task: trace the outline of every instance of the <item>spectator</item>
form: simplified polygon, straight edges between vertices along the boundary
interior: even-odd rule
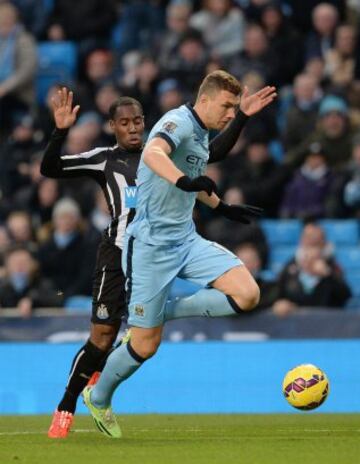
[[[27,318],[31,316],[34,309],[42,307],[54,307],[63,305],[61,296],[57,294],[49,280],[43,278],[39,273],[39,269],[38,264],[26,248],[16,247],[7,252],[5,260],[5,276],[0,282],[0,307],[5,308],[16,307],[22,317]]]
[[[241,80],[245,74],[252,71],[259,73],[267,84],[273,85],[277,85],[279,81],[279,76],[278,72],[279,66],[278,58],[270,48],[269,41],[264,31],[261,26],[254,24],[248,26],[245,33],[244,44],[244,49],[232,59],[229,65],[229,71],[234,75]]]
[[[356,31],[354,27],[350,25],[341,25],[336,30],[334,47],[327,51],[324,56],[325,62],[325,76],[327,76],[334,87],[346,88],[350,85],[354,78],[355,68],[355,57],[356,35]]]
[[[15,203],[19,208],[21,204],[31,215],[33,224],[34,224],[37,236],[43,237],[40,229],[43,225],[47,226],[51,222],[52,212],[54,206],[60,195],[58,182],[55,179],[41,178],[39,182],[33,184],[27,188],[19,191],[18,192],[15,198]]]
[[[233,8],[231,0],[205,0],[203,9],[193,15],[190,20],[190,25],[201,32],[205,42],[212,56],[224,59],[235,54],[240,52],[243,48],[245,24],[244,18],[242,12],[237,8]]]
[[[85,55],[89,51],[94,48],[107,46],[111,31],[116,21],[116,10],[114,0],[89,0],[77,2],[75,8],[73,0],[55,0],[54,7],[49,20],[49,26],[47,32],[48,39],[54,41],[59,41],[68,40],[75,41],[79,44],[81,53]]]
[[[262,267],[263,267],[259,251],[255,245],[250,243],[245,243],[235,248],[234,252],[237,257],[240,258],[246,267],[254,277],[260,289],[260,300],[257,306],[258,309],[270,308],[276,299],[277,289],[275,282],[263,279],[261,273]]]
[[[321,225],[314,222],[307,222],[303,228],[298,247],[298,250],[300,250],[304,247],[317,247],[321,249],[321,253],[322,257],[326,260],[327,264],[331,267],[334,272],[340,275],[341,271],[334,259],[334,247],[331,242],[327,241],[326,236],[324,230]],[[291,264],[294,260],[289,263]]]
[[[29,109],[33,102],[35,97],[34,82],[37,61],[36,54],[36,48],[33,37],[24,30],[23,26],[19,21],[17,8],[8,2],[0,3],[0,133],[6,134],[12,127],[16,118],[20,119],[23,115],[28,113]]]
[[[314,246],[310,247],[300,247],[297,256],[297,260],[293,263],[285,268],[281,274],[278,283],[278,298],[273,307],[273,312],[280,317],[285,317],[295,311],[298,306],[310,307],[342,308],[351,295],[350,289],[345,282],[342,277],[335,272],[322,256],[322,248]]]
[[[154,106],[156,106],[156,102],[154,102],[154,94],[156,94],[156,90],[159,82],[160,69],[155,59],[150,56],[144,55],[141,60],[137,68],[136,76],[136,80],[132,86],[127,88],[123,88],[123,93],[136,99],[137,100],[141,101],[146,117],[145,122],[150,130],[153,124],[149,125],[147,120],[148,116],[153,121],[150,115],[154,110]]]
[[[321,88],[322,90],[326,90],[329,84],[325,77],[325,63],[323,57],[312,57],[306,61],[305,66],[303,71],[304,73],[313,77]]]
[[[190,31],[190,27],[189,22],[192,10],[192,6],[190,0],[173,0],[168,4],[166,11],[166,22],[167,28],[164,32],[160,45],[160,51],[159,62],[162,68],[168,67],[174,55],[176,55],[181,38]]]
[[[262,263],[266,264],[268,256],[268,249],[265,237],[261,228],[255,221],[245,226],[242,224],[236,224],[227,219],[213,217],[211,221],[206,225],[205,236],[208,239],[222,244],[231,250],[245,243],[251,243],[258,249]],[[229,204],[239,204],[243,203],[242,191],[234,186],[226,192],[224,196],[224,201]],[[230,229],[232,233],[228,233]]]
[[[17,8],[21,14],[21,18],[27,30],[39,40],[43,37],[51,10],[50,3],[45,0],[10,0]]]
[[[5,225],[0,225],[0,283],[3,278],[5,274],[5,270],[4,265],[6,252],[7,252],[11,245],[11,240],[7,229]]]
[[[297,146],[311,133],[315,130],[316,126],[319,104],[320,100],[322,96],[322,92],[315,77],[310,74],[303,74],[297,75],[294,82],[293,95],[293,100],[288,109],[285,115],[285,128],[283,136],[285,148],[289,150]]]
[[[183,36],[179,44],[178,50],[168,67],[162,70],[167,77],[172,77],[180,81],[184,87],[188,90],[189,95],[193,95],[204,74],[208,58],[207,49],[203,41],[200,33],[193,31]]]
[[[248,120],[240,137],[243,140],[244,144],[260,138],[269,142],[277,137],[278,133],[277,122],[277,108],[276,104],[272,104],[263,109],[262,111],[254,115]],[[265,86],[265,81],[261,74],[255,71],[250,71],[244,75],[241,81],[243,87],[248,87],[250,94],[255,93]]]
[[[79,95],[79,104],[81,105],[82,111],[87,111],[94,110],[94,95],[103,85],[110,84],[115,84],[116,79],[115,76],[115,70],[114,55],[110,50],[97,48],[98,49],[93,50],[86,56],[85,63],[84,77],[83,81],[75,93]]]
[[[285,184],[289,176],[288,168],[278,165],[270,155],[266,142],[259,139],[249,143],[245,150],[244,156],[233,156],[224,162],[224,167],[228,175],[224,177],[228,180],[226,187],[238,186],[242,193],[244,203],[252,204],[264,208],[267,217],[276,217]]]
[[[35,252],[37,249],[37,245],[34,238],[33,228],[31,218],[27,211],[15,210],[11,212],[6,221],[6,226],[8,230],[12,243],[12,244],[22,246],[28,248],[31,252]]]
[[[260,23],[261,18],[261,14],[263,10],[264,6],[266,6],[271,0],[236,0],[236,3],[240,5],[240,6],[244,12],[247,22],[248,23]]]
[[[152,105],[152,108],[146,113],[145,123],[146,121],[146,127],[151,128],[162,115],[171,110],[179,106],[184,103],[184,96],[180,84],[177,80],[172,78],[168,78],[160,82],[157,88],[157,94],[158,96],[156,105]]]
[[[313,29],[307,36],[305,44],[305,62],[314,57],[320,57],[324,58],[325,54],[331,49],[334,43],[334,37],[339,18],[339,14],[337,9],[329,3],[324,2],[319,4],[312,10],[312,17]]]
[[[51,279],[57,290],[63,294],[65,299],[71,296],[78,295],[91,295],[92,283],[92,274],[95,264],[96,247],[97,243],[90,242],[86,234],[82,229],[80,210],[76,202],[68,198],[65,198],[57,202],[53,210],[53,222],[54,230],[49,240],[42,244],[39,250],[39,260],[44,274]]]
[[[322,146],[319,143],[315,142],[308,147],[308,152],[301,168],[296,171],[293,178],[287,186],[285,190],[279,216],[286,218],[312,219],[325,217],[328,210],[327,202],[334,184],[334,176],[327,164],[326,155]]]
[[[302,164],[307,153],[307,150],[311,143],[315,142],[319,142],[326,154],[329,167],[337,171],[342,169],[347,163],[351,156],[351,144],[353,135],[349,120],[349,108],[345,101],[340,97],[333,95],[327,95],[321,102],[319,107],[318,128],[312,133],[297,147],[286,153],[285,162],[297,167]]]
[[[157,49],[162,39],[162,34],[165,24],[165,18],[164,11],[161,4],[158,0],[138,0],[134,1],[126,1],[122,2],[121,19],[121,38],[119,50],[120,57],[131,50],[139,49],[148,52]]]
[[[340,218],[360,217],[360,135],[358,134],[353,137],[352,152],[352,158],[340,174],[334,190],[334,194],[332,198],[332,206],[331,215]]]
[[[287,20],[283,13],[281,6],[281,2],[277,0],[272,0],[264,5],[261,14],[261,22],[269,41],[269,47],[272,52],[277,58],[279,65],[278,73],[279,75],[279,85],[291,84],[295,76],[301,69],[303,65],[303,46],[300,37],[294,28]],[[291,53],[287,52],[291,49]],[[286,55],[286,59],[282,58]]]
[[[95,205],[90,215],[90,223],[99,233],[103,233],[103,231],[107,228],[111,221],[111,219],[104,194],[100,186],[95,193]]]
[[[0,148],[0,161],[1,165],[0,178],[0,186],[4,196],[9,200],[15,191],[29,184],[29,166],[33,155],[43,147],[43,138],[41,133],[35,129],[33,118],[29,115],[21,118],[15,125],[7,139]]]

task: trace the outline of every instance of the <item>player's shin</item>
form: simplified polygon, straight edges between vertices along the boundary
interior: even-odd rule
[[[106,408],[110,405],[113,394],[117,386],[133,374],[141,365],[145,360],[134,351],[129,342],[121,345],[112,352],[108,358],[104,369],[97,383],[91,392],[91,403],[97,408]]]
[[[176,298],[167,302],[165,309],[165,321],[182,318],[193,317],[199,317],[203,316],[208,317],[217,317],[233,315],[242,311],[240,309],[232,298],[215,289],[211,289],[205,288],[190,296],[183,298]]]
[[[86,344],[82,346],[74,358],[71,368],[68,381],[64,395],[58,406],[58,411],[67,411],[71,413],[75,412],[77,400],[80,394],[87,384],[90,378],[94,372],[102,369],[104,361],[109,353],[101,350],[88,340]]]

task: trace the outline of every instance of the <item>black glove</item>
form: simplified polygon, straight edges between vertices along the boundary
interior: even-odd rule
[[[193,179],[189,178],[188,176],[184,175],[178,179],[175,185],[180,189],[187,192],[196,192],[205,191],[210,197],[213,192],[217,193],[217,186],[213,180],[206,176],[200,176]]]
[[[223,216],[231,220],[240,222],[246,224],[250,224],[251,220],[261,216],[264,210],[261,208],[249,205],[229,205],[224,203],[220,201],[219,205],[213,210],[216,211]]]

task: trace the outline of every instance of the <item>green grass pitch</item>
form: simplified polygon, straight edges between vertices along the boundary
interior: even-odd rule
[[[319,464],[360,464],[360,415],[352,414],[304,414],[285,415],[134,415],[118,416],[124,435],[123,439],[111,439],[97,432],[91,418],[87,416],[76,416],[74,430],[66,440],[51,440],[47,438],[46,433],[50,420],[50,416],[0,416],[0,464],[144,464],[236,464]]]

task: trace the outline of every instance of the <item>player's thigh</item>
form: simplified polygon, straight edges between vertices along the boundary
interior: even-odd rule
[[[214,242],[209,241],[199,236],[189,245],[189,246],[181,273],[180,272],[179,277],[189,280],[202,286],[206,286],[209,285],[221,276],[230,270],[237,267],[243,267],[242,262],[239,258],[226,248]]]
[[[98,325],[102,324],[111,326],[120,327],[122,318],[126,317],[127,311],[125,284],[125,277],[121,265],[121,250],[116,246],[106,242],[102,242],[99,248],[93,284],[92,315],[92,323]]]
[[[253,277],[246,267],[242,265],[233,268],[224,273],[211,283],[211,286],[222,292],[227,295],[236,296],[243,296],[251,294],[258,294],[258,286]]]
[[[173,281],[156,290],[151,298],[147,299],[147,295],[143,292],[137,292],[135,296],[131,295],[128,307],[128,324],[133,327],[150,329],[158,327],[164,324],[166,303],[169,298],[170,291]]]
[[[149,245],[142,242],[137,239],[130,238],[127,246],[126,257],[123,257],[123,264],[126,260],[126,286],[129,318],[127,323],[136,327],[150,328],[162,325],[164,318],[164,309],[169,293],[171,285],[178,272],[178,258],[175,250],[171,247],[161,247]]]

